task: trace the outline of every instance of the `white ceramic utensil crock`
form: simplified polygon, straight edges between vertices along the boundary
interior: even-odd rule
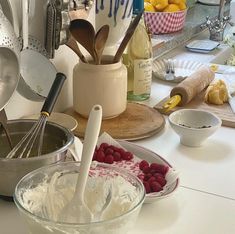
[[[106,64],[97,65],[80,62],[74,67],[73,74],[73,106],[76,112],[77,112],[84,117],[88,117],[89,113],[94,105],[97,104],[101,105],[103,110],[103,119],[112,118],[117,116],[124,112],[126,108],[127,102],[127,71],[125,66],[120,62],[112,64],[113,63],[108,63],[108,61],[112,61],[113,57],[109,57],[107,62]]]

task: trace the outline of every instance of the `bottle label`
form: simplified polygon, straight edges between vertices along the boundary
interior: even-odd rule
[[[148,58],[150,59],[135,59],[134,62],[134,81],[133,94],[136,95],[146,94],[150,94],[151,89],[152,75],[152,58]]]

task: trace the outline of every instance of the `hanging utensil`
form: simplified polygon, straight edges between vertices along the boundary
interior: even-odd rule
[[[59,219],[61,222],[80,223],[89,223],[91,220],[93,215],[87,206],[84,201],[84,196],[85,188],[93,155],[96,146],[101,125],[102,117],[102,107],[99,105],[95,105],[92,109],[90,113],[86,129],[83,147],[82,154],[81,162],[79,170],[79,174],[73,198],[68,203],[63,209],[60,215]]]
[[[37,156],[41,156],[41,150],[43,142],[44,131],[47,119],[50,115],[52,111],[58,96],[60,92],[64,82],[66,78],[64,74],[58,72],[48,95],[41,110],[41,114],[38,120],[33,126],[30,130],[14,148],[10,151],[6,157],[7,158],[23,158],[23,157],[27,158],[31,156],[36,156],[31,154],[36,153],[34,150],[37,151]]]
[[[94,47],[95,41],[95,31],[93,26],[89,21],[82,19],[76,19],[71,21],[70,27],[69,29],[72,35],[77,41],[79,43],[89,52],[92,57],[95,62],[96,60],[96,55]]]
[[[120,44],[118,49],[114,57],[113,62],[114,63],[115,63],[119,62],[126,47],[132,36],[133,35],[136,28],[141,18],[144,11],[143,9],[135,18],[131,23],[128,28],[124,37]]]
[[[100,63],[101,65],[101,60],[102,56],[105,46],[105,44],[108,38],[109,32],[109,25],[103,25],[98,31],[95,36],[95,42],[94,47],[96,54],[96,59],[95,63],[99,65]]]
[[[21,77],[24,81],[20,80],[19,85],[17,89],[21,95],[28,99],[35,101],[43,101],[47,97],[50,88],[53,82],[53,78],[55,77],[57,72],[55,67],[39,50],[38,52],[38,47],[32,46],[29,45],[29,39],[28,28],[28,16],[29,12],[28,5],[28,0],[22,0],[22,28],[23,48],[21,52],[20,69]]]
[[[1,89],[0,96],[0,110],[3,109],[8,102],[15,91],[19,80],[19,59],[18,61],[20,49],[19,48],[19,43],[17,39],[12,26],[7,18],[6,18],[1,9],[0,10],[0,65],[0,91]]]
[[[71,36],[67,42],[66,41],[66,45],[76,53],[81,60],[82,62],[87,63],[87,61],[85,57],[80,50],[75,39]]]

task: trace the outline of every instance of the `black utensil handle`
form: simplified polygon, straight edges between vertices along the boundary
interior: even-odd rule
[[[48,95],[41,110],[41,114],[43,112],[48,114],[49,115],[50,115],[53,109],[57,99],[59,95],[62,88],[63,84],[66,79],[66,76],[62,73],[57,73],[54,81],[51,87]]]

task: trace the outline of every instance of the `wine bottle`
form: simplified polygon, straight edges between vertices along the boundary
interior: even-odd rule
[[[151,91],[152,75],[152,50],[151,37],[149,32],[146,26],[144,20],[143,15],[128,45],[127,50],[127,54],[125,55],[123,60],[127,68],[128,72],[128,89],[127,98],[128,100],[141,101],[148,99],[150,96]],[[142,11],[144,7],[144,0],[133,0],[133,16],[135,17],[138,13]]]

